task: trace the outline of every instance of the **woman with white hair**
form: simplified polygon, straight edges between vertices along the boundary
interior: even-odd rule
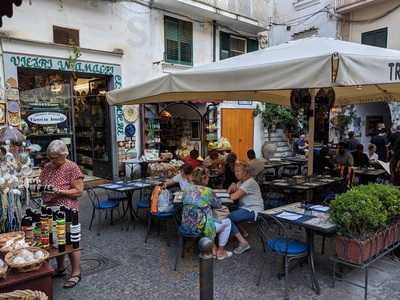
[[[47,149],[47,156],[50,162],[46,164],[40,176],[41,183],[45,185],[52,185],[54,188],[54,193],[44,194],[43,199],[44,203],[48,206],[63,206],[74,209],[79,209],[79,202],[77,198],[82,194],[84,186],[83,181],[84,176],[77,164],[67,159],[69,153],[66,144],[61,140],[54,140],[49,145]],[[69,254],[72,269],[71,276],[64,284],[64,288],[72,288],[81,280],[80,263],[80,250]],[[58,268],[56,272],[56,276],[61,277],[66,275],[66,269],[64,265],[64,256],[62,256],[57,258]]]
[[[235,166],[235,175],[239,182],[231,185],[228,190],[230,197],[233,201],[238,203],[238,208],[230,213],[228,217],[232,221],[231,230],[231,234],[237,239],[239,243],[238,247],[233,250],[234,254],[241,254],[246,251],[250,250],[250,245],[240,232],[238,227],[240,223],[248,221],[254,222],[257,218],[258,213],[264,210],[264,205],[259,185],[251,175],[250,172],[250,165],[246,162],[240,161],[236,161]]]

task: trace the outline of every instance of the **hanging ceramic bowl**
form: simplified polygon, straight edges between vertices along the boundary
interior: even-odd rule
[[[131,138],[135,136],[136,130],[135,126],[132,124],[128,124],[125,128],[125,133],[126,137],[127,137]]]
[[[123,109],[123,113],[124,117],[127,122],[132,123],[136,121],[138,117],[138,110],[136,106],[134,105],[124,105],[122,109]]]

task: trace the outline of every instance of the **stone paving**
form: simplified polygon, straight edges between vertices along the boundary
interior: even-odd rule
[[[83,229],[82,254],[82,281],[73,289],[62,289],[63,279],[54,279],[55,300],[67,300],[94,299],[98,300],[121,299],[185,299],[199,299],[198,270],[198,258],[189,248],[184,259],[179,261],[178,272],[173,271],[177,242],[177,236],[171,232],[171,246],[167,246],[165,231],[158,237],[156,230],[152,231],[147,244],[144,244],[145,227],[143,223],[126,231],[127,220],[122,220],[111,226],[102,217],[100,225],[97,219],[92,231],[88,231],[91,209],[89,201],[83,196],[81,202],[81,221]],[[262,283],[258,288],[256,284],[261,264],[265,258],[259,241],[255,239],[255,228],[249,227],[250,239],[252,250],[239,256],[215,263],[215,299],[283,299],[283,281],[278,280],[276,276],[278,268],[274,258],[269,257]],[[308,265],[298,266],[291,271],[289,279],[289,291],[290,299],[303,299],[350,300],[363,299],[363,289],[338,281],[335,288],[331,287],[331,277],[332,265],[328,258],[334,247],[334,241],[327,240],[325,256],[317,256],[317,270],[321,288],[321,295],[316,295],[311,287]],[[400,299],[400,263],[390,257],[386,257],[370,268],[370,280],[369,299]],[[362,284],[364,276],[362,272],[355,270],[348,273],[347,278]],[[318,237],[317,244],[321,241]],[[228,248],[233,248],[231,243]]]

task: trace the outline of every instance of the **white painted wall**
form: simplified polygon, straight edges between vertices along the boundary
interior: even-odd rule
[[[284,0],[286,1],[277,0],[275,3],[274,23],[279,25],[273,25],[269,41],[270,45],[277,45],[292,40],[294,34],[305,31],[315,26],[318,30],[317,36],[336,38],[336,19],[330,16],[330,13],[318,11],[326,9],[333,13],[333,0],[305,0],[301,1],[297,0]],[[290,25],[290,29],[286,27]]]

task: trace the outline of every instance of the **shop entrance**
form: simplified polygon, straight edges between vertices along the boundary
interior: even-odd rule
[[[74,120],[75,130],[75,145],[76,161],[86,175],[103,178],[111,178],[112,163],[111,156],[111,138],[109,108],[106,99],[105,94],[107,90],[107,78],[97,78],[80,76],[74,80],[73,93]]]

